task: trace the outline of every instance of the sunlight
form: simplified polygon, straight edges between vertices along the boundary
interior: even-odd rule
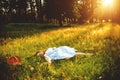
[[[113,0],[102,0],[102,5],[105,6],[109,6],[113,5]]]
[[[105,37],[110,35],[111,25],[110,24],[106,24],[106,25],[98,29],[92,31],[91,34],[93,35],[97,35],[98,38],[98,36],[101,37]]]

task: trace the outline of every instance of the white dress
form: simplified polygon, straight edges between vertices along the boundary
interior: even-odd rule
[[[71,48],[67,46],[60,46],[62,47],[54,48],[48,48],[45,53],[45,55],[44,55],[46,60],[49,62],[51,62],[51,60],[55,60],[67,58],[70,58],[74,56],[76,52],[74,51],[77,51],[73,48]]]

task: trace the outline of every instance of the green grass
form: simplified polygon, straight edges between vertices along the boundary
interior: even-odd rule
[[[60,27],[60,26],[50,24],[50,25],[41,24],[33,23],[29,24],[21,23],[22,24],[16,23],[10,23],[12,24],[8,24],[4,27],[2,29],[0,33],[1,36],[0,41],[1,39],[0,54],[1,54],[0,63],[4,68],[5,71],[2,74],[2,70],[0,73],[1,74],[5,77],[5,80],[35,80],[119,80],[120,72],[120,63],[119,65],[120,59],[120,25],[113,23],[102,23],[78,25],[73,25]],[[41,57],[35,56],[35,53],[39,50],[45,50],[50,47],[55,47],[62,46],[64,45],[72,47],[73,47],[79,51],[83,51],[81,52],[96,54],[93,56],[79,56],[66,60],[53,61],[53,63],[51,66],[45,65],[40,65],[45,61],[43,57]],[[9,65],[5,63],[6,58],[13,55],[17,55],[21,57],[22,59],[22,65],[18,66]],[[0,69],[2,69],[2,67],[0,67]],[[8,74],[10,75],[6,75],[6,73]]]

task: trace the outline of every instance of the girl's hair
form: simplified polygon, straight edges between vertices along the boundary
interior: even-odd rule
[[[36,54],[37,56],[42,55],[46,54],[45,53],[45,50],[40,50],[36,52]]]

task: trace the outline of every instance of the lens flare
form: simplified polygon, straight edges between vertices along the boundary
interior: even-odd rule
[[[113,5],[113,0],[102,0],[102,5],[105,6],[109,6]]]

